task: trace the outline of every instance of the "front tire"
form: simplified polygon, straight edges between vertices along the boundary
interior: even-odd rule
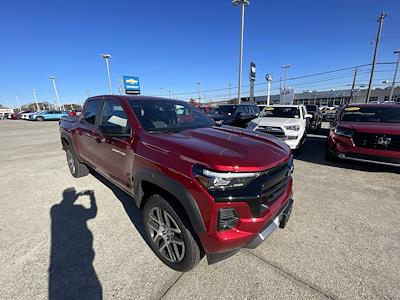
[[[153,251],[164,264],[177,271],[182,272],[186,272],[191,270],[199,263],[201,256],[201,250],[195,238],[185,217],[180,210],[175,208],[161,196],[156,194],[149,197],[144,207],[143,214],[143,222],[145,229],[146,235],[149,245]]]
[[[77,178],[83,177],[89,174],[89,170],[86,165],[82,164],[79,160],[75,152],[72,147],[69,144],[66,148],[66,156],[68,165],[71,175]]]
[[[35,117],[37,118],[34,120],[39,121],[41,122],[44,121],[44,118],[41,116],[37,116],[39,117]]]

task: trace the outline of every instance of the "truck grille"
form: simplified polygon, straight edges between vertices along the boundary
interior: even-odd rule
[[[400,151],[400,135],[390,135],[380,134],[360,133],[356,133],[353,137],[354,142],[357,147],[374,149],[381,150],[396,151]]]
[[[256,130],[257,131],[270,134],[282,139],[285,137],[285,134],[283,130],[279,127],[262,126],[258,126]]]

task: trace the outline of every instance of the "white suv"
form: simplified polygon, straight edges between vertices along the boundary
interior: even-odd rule
[[[308,114],[305,105],[274,105],[272,106],[267,106],[263,109],[258,118],[254,119],[248,124],[247,128],[251,130],[267,133],[275,136],[281,139],[293,150],[298,150],[304,142],[306,137],[307,131],[312,115]]]

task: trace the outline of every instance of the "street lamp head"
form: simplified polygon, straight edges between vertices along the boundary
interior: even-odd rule
[[[273,79],[271,74],[267,74],[266,77],[265,77],[268,82],[271,82]]]
[[[55,80],[57,78],[54,76],[49,76],[50,81],[51,80]]]
[[[249,0],[232,0],[232,4],[235,6],[237,6],[241,4],[245,4],[243,5],[247,6],[251,3],[250,2]]]
[[[400,49],[398,49],[394,51],[394,54],[400,54]]]
[[[101,54],[101,57],[105,59],[111,59],[112,58],[111,54]]]
[[[282,68],[286,69],[291,67],[291,65],[289,64],[284,64],[286,65],[282,65]]]

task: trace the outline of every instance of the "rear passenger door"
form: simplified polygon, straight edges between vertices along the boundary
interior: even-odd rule
[[[97,154],[98,149],[97,148],[98,143],[93,133],[97,125],[98,125],[102,107],[104,102],[102,99],[92,99],[87,101],[82,115],[80,118],[77,126],[76,141],[78,155],[85,161],[94,166],[96,162]]]

